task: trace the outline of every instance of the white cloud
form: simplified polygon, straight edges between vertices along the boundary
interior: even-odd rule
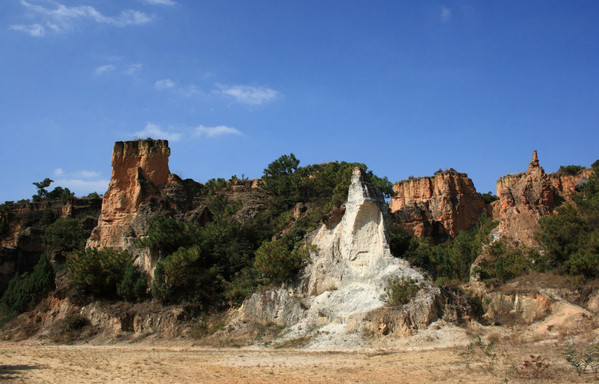
[[[261,105],[275,100],[280,97],[280,93],[268,87],[261,87],[242,85],[226,86],[218,84],[216,85],[221,89],[215,92],[233,97],[239,103],[251,105]]]
[[[116,69],[115,65],[111,64],[106,64],[108,65],[103,65],[95,68],[95,71],[96,75],[100,75],[104,73],[113,71]]]
[[[33,24],[29,25],[13,25],[9,27],[9,29],[17,31],[21,31],[29,34],[30,36],[35,37],[41,37],[45,36],[45,29],[42,25],[38,24]]]
[[[81,178],[88,179],[96,178],[100,176],[100,173],[95,171],[81,170],[79,171],[74,171],[72,175],[77,178]]]
[[[448,7],[443,7],[441,11],[441,21],[445,23],[449,22],[450,21],[452,17],[452,13],[451,9],[447,8]]]
[[[176,83],[170,79],[166,78],[168,79],[162,79],[155,82],[155,88],[161,90],[174,88],[176,85]]]
[[[212,127],[208,127],[201,125],[194,130],[194,136],[199,137],[204,136],[210,138],[226,135],[242,135],[242,133],[235,128],[231,127],[224,126],[224,125]]]
[[[127,75],[133,75],[141,70],[141,69],[143,65],[141,64],[132,64],[127,67],[127,69],[123,72]]]
[[[154,5],[165,5],[172,6],[178,4],[174,1],[170,0],[143,0],[144,3]]]
[[[178,90],[179,94],[183,96],[184,97],[190,97],[200,93],[200,92],[196,86],[192,84],[193,85],[191,85],[184,87],[180,87]]]
[[[54,182],[58,185],[68,188],[73,191],[79,195],[84,194],[88,194],[92,192],[97,192],[102,194],[108,189],[109,181],[104,179],[96,180],[70,179],[59,179]]]
[[[84,5],[80,6],[66,6],[58,2],[52,1],[54,8],[47,8],[38,4],[38,0],[31,2],[25,0],[21,0],[21,4],[26,10],[28,15],[36,21],[36,23],[28,26],[20,25],[14,25],[9,28],[28,33],[32,36],[40,37],[45,35],[46,28],[59,32],[67,31],[73,29],[77,22],[84,21],[90,21],[120,27],[145,24],[151,21],[154,17],[142,12],[134,10],[127,10],[123,11],[117,16],[113,17],[104,15],[93,7]]]
[[[102,193],[108,189],[109,180],[103,179],[100,178],[100,172],[84,170],[80,170],[71,172],[65,172],[61,167],[54,170],[53,175],[59,179],[56,179],[54,184],[58,186],[66,187],[80,195],[83,194],[87,194],[94,192]]]
[[[143,139],[150,137],[156,139],[164,139],[175,142],[180,140],[183,136],[181,133],[169,132],[162,130],[160,126],[152,123],[148,122],[144,130],[136,132],[132,135],[134,138]]]

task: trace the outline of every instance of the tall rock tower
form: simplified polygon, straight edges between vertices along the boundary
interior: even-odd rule
[[[147,201],[158,193],[156,188],[168,182],[170,173],[168,163],[170,152],[168,141],[147,139],[134,141],[116,142],[114,146],[112,157],[112,174],[109,187],[103,198],[101,213],[96,227],[93,231],[86,246],[98,248],[109,247],[125,250],[134,251],[134,243],[139,234],[147,232],[147,219],[140,210],[143,202]]]

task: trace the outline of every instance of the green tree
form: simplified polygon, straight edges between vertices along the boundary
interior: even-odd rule
[[[42,256],[30,274],[15,275],[10,281],[9,284],[0,301],[0,307],[2,307],[4,312],[15,314],[21,313],[32,308],[36,304],[49,292],[55,288],[54,280],[55,276],[54,271],[47,257]]]
[[[592,167],[593,171],[588,183],[583,186],[582,190],[573,195],[573,203],[566,203],[557,208],[557,213],[540,219],[537,238],[542,248],[542,255],[539,260],[540,264],[546,269],[557,269],[574,275],[581,274],[590,278],[599,277],[599,268],[597,263],[599,259],[599,163],[595,162]]]
[[[47,188],[54,182],[51,178],[46,178],[40,182],[33,182],[37,189],[37,194],[32,196],[33,201],[40,201],[46,198],[47,198],[48,192],[46,188]]]
[[[58,219],[54,222],[46,227],[43,236],[44,243],[46,250],[50,252],[55,251],[62,251],[69,252],[78,249],[84,248],[86,241],[90,234],[90,231],[83,229],[79,220],[72,218],[64,217]]]
[[[117,290],[117,284],[123,280],[125,270],[131,262],[129,253],[125,251],[122,252],[111,248],[96,249],[92,248],[88,248],[73,252],[67,256],[67,267],[70,273],[72,289],[75,294],[79,294],[90,295],[94,297],[110,298],[114,298],[118,297]]]
[[[186,249],[182,248],[171,254],[162,261],[159,261],[155,270],[152,291],[155,298],[165,302],[174,302],[184,300],[206,303],[213,303],[218,301],[218,297],[219,285],[217,280],[218,270],[217,266],[208,263],[201,248],[197,245]]]

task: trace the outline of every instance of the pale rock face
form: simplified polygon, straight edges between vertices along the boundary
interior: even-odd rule
[[[421,289],[415,301],[423,297],[434,297],[435,289],[428,284],[421,273],[411,268],[407,262],[393,257],[389,251],[384,220],[384,201],[381,193],[363,180],[363,172],[356,168],[352,176],[345,213],[340,222],[329,227],[323,224],[310,242],[317,249],[311,253],[311,260],[304,273],[298,286],[291,289],[282,288],[255,294],[245,302],[240,311],[240,316],[243,321],[272,322],[288,327],[280,342],[302,337],[311,337],[309,348],[317,349],[330,348],[350,348],[359,345],[363,331],[372,328],[365,318],[367,314],[384,306],[381,298],[388,279],[393,276],[411,278],[421,284]],[[413,325],[426,327],[429,323]],[[423,308],[414,308],[417,312]]]

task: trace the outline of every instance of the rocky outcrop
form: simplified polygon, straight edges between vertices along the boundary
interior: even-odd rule
[[[392,327],[395,335],[410,335],[415,329],[425,328],[432,321],[438,318],[440,312],[437,305],[440,290],[430,284],[421,273],[411,268],[407,262],[393,257],[389,250],[385,228],[385,212],[383,195],[365,180],[361,170],[357,169],[353,173],[344,214],[336,223],[323,224],[309,241],[311,247],[316,249],[311,252],[311,259],[299,282],[294,285],[257,293],[244,303],[238,314],[238,325],[252,322],[263,323],[274,323],[287,327],[278,342],[300,339],[309,339],[309,347],[314,349],[359,347],[364,334],[387,335]],[[409,305],[403,307],[402,312],[405,319],[401,326],[396,326],[397,319],[382,309],[385,305],[381,298],[388,281],[391,277],[403,277],[411,279],[419,286],[418,293]]]
[[[147,236],[151,218],[157,215],[174,218],[181,221],[196,223],[202,225],[213,218],[206,204],[207,190],[205,186],[190,179],[183,180],[176,175],[170,173],[168,164],[170,152],[167,140],[141,140],[115,143],[112,159],[113,170],[108,190],[102,201],[101,215],[87,243],[87,247],[99,248],[108,247],[129,251],[137,265],[151,275],[158,255],[153,255],[146,249],[141,249],[136,246],[137,239]],[[224,194],[229,202],[238,201],[242,204],[235,217],[241,221],[250,220],[265,207],[266,197],[254,180],[237,180],[226,181],[226,187],[216,193]]]
[[[0,296],[4,292],[10,280],[17,273],[21,274],[32,270],[42,254],[46,252],[52,261],[59,251],[46,249],[42,238],[45,227],[60,218],[76,218],[84,230],[90,231],[94,226],[99,214],[101,205],[101,199],[89,198],[73,198],[67,201],[57,200],[45,200],[37,202],[22,201],[17,203],[9,202],[3,204],[0,214]]]
[[[499,200],[493,203],[492,218],[500,223],[495,231],[497,235],[509,237],[521,244],[532,246],[536,246],[534,235],[539,219],[552,213],[554,209],[564,201],[570,200],[576,185],[581,179],[590,176],[590,170],[586,169],[575,175],[562,174],[558,172],[553,174],[546,174],[539,161],[536,149],[527,171],[519,174],[504,176],[497,181],[497,195]]]
[[[474,225],[480,217],[486,210],[485,203],[482,197],[475,189],[471,179],[464,173],[460,173],[453,170],[439,171],[431,177],[412,178],[396,183],[393,188],[395,194],[389,204],[390,210],[409,232],[417,236],[427,236],[435,238],[444,238],[448,235],[454,237],[462,230],[467,229]]]
[[[101,214],[98,223],[86,245],[94,248],[110,247],[124,249],[131,248],[137,236],[136,230],[132,225],[143,203],[160,195],[156,187],[166,184],[169,180],[170,171],[168,165],[170,151],[167,140],[149,140],[141,140],[115,143],[112,158],[112,174],[109,187],[103,198]]]

